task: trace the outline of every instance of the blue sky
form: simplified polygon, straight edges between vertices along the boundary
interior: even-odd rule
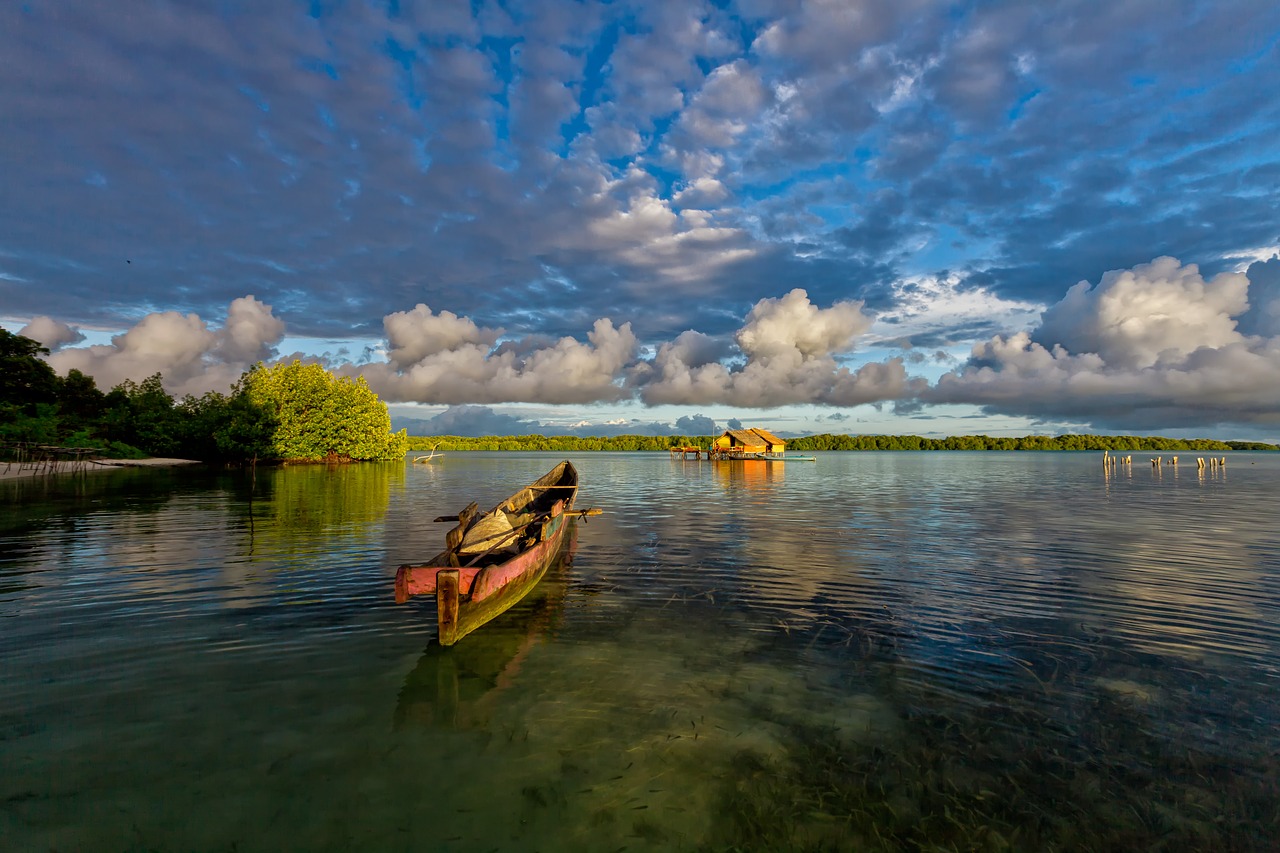
[[[1270,2],[723,2],[144,2],[5,4],[0,14],[0,324],[45,342],[55,369],[89,372],[105,388],[159,371],[173,394],[224,390],[254,361],[306,357],[367,380],[413,432],[715,432],[735,420],[792,435],[814,432],[1009,433],[1084,431],[1274,438],[1280,414],[1280,11]]]

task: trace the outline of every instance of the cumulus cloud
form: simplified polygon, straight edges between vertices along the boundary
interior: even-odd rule
[[[1099,428],[1152,429],[1225,423],[1280,424],[1280,259],[1255,262],[1246,273],[1224,272],[1207,278],[1196,265],[1162,257],[1073,286],[1031,330],[997,335],[975,346],[966,364],[942,376],[934,387],[908,373],[904,357],[859,364],[852,358],[874,322],[863,302],[848,300],[821,307],[802,289],[756,301],[732,335],[710,335],[690,329],[669,340],[640,342],[629,324],[598,318],[584,338],[510,335],[448,311],[435,312],[424,304],[385,317],[386,360],[335,368],[346,375],[364,375],[384,401],[454,405],[431,430],[435,432],[474,430],[487,417],[493,432],[545,431],[537,421],[494,420],[489,405],[507,403],[578,405],[635,400],[650,405],[774,407],[799,403],[843,408],[892,401],[899,413],[917,413],[920,404],[976,404],[990,412],[1092,424]],[[197,315],[169,311],[150,314],[106,345],[62,348],[48,359],[60,373],[79,368],[105,388],[160,372],[171,394],[226,390],[252,362],[272,357],[286,330],[270,306],[248,295],[230,302],[223,325],[212,327]],[[715,433],[713,419],[689,414],[672,425],[637,421],[580,427],[595,434],[660,430],[693,434]],[[56,341],[75,332],[53,318],[39,317],[23,329]]]
[[[1237,328],[1242,334],[1269,337],[1280,336],[1280,257],[1274,257],[1268,260],[1256,262],[1249,266],[1247,274],[1250,283],[1248,294],[1250,308],[1238,318]]]
[[[283,338],[285,331],[285,323],[273,315],[271,306],[267,305],[251,296],[235,299],[229,306],[227,318],[218,335],[217,358],[228,364],[249,364],[268,359],[274,354],[275,347]]]
[[[1223,273],[1206,282],[1195,264],[1181,265],[1175,258],[1163,257],[1131,269],[1107,272],[1095,288],[1084,280],[1071,288],[1060,302],[1046,310],[1033,341],[1051,348],[1058,344],[1071,353],[1096,353],[1109,367],[1146,368],[1159,362],[1178,363],[1200,347],[1219,348],[1242,340],[1234,319],[1248,307],[1249,278],[1240,273]]]
[[[51,355],[47,361],[62,375],[76,369],[94,378],[99,387],[109,389],[125,380],[140,381],[155,373],[161,373],[166,390],[175,395],[200,394],[213,390],[224,392],[256,361],[271,354],[284,335],[284,325],[271,315],[271,307],[247,296],[232,302],[228,310],[227,322],[221,329],[212,329],[197,315],[170,311],[149,314],[127,331],[113,337],[110,344],[78,348],[65,348]]]
[[[736,336],[740,347],[750,358],[765,358],[797,352],[803,357],[814,358],[848,350],[856,339],[870,328],[872,318],[863,313],[861,302],[838,302],[827,309],[821,309],[811,303],[806,292],[798,287],[779,299],[766,298],[760,301],[751,309],[746,323]]]
[[[412,311],[393,313],[384,318],[384,328],[388,344],[388,360],[396,368],[407,368],[430,357],[466,346],[490,347],[502,334],[502,329],[481,329],[472,320],[460,317],[448,310],[435,314],[427,305],[419,303]]]
[[[769,298],[757,302],[734,337],[745,363],[728,364],[716,357],[712,342],[694,333],[687,332],[671,344],[660,348],[652,363],[641,365],[636,374],[642,400],[649,404],[680,404],[719,403],[748,407],[772,407],[795,403],[816,403],[845,406],[911,396],[923,388],[923,381],[908,378],[902,358],[866,364],[854,371],[838,364],[835,356],[850,351],[856,339],[870,328],[872,321],[859,302],[838,302],[825,310],[811,303],[805,290],[795,289],[779,299]]]
[[[387,401],[461,404],[504,402],[583,403],[620,400],[627,394],[619,382],[624,367],[634,358],[638,344],[628,322],[616,328],[610,319],[597,320],[585,344],[569,336],[522,353],[520,347],[491,347],[499,332],[479,329],[473,322],[445,312],[435,317],[424,305],[409,318],[397,314],[387,327],[394,355],[388,363],[345,367],[343,372],[362,374],[376,393]],[[444,340],[431,336],[438,330],[444,331]]]
[[[66,345],[81,342],[86,338],[81,332],[67,324],[45,316],[36,316],[29,323],[19,330],[18,334],[40,343],[52,351],[56,351]]]
[[[709,435],[718,432],[715,420],[700,414],[680,417],[676,422],[676,431],[685,435]]]
[[[435,312],[424,304],[385,317],[386,360],[355,364],[333,356],[295,356],[320,362],[344,376],[362,375],[384,401],[462,406],[502,403],[587,404],[638,399],[644,403],[723,404],[744,407],[773,407],[795,402],[847,406],[913,395],[922,381],[908,378],[902,358],[864,365],[852,371],[835,358],[850,350],[872,321],[858,302],[838,302],[825,309],[812,304],[803,289],[758,301],[732,340],[688,329],[673,340],[650,344],[652,357],[641,357],[641,345],[628,322],[618,326],[609,318],[597,319],[583,341],[574,337],[510,336],[448,311]],[[197,315],[171,311],[151,313],[106,345],[64,349],[48,359],[59,372],[79,369],[106,387],[160,373],[168,391],[178,395],[228,389],[251,364],[274,356],[286,330],[268,305],[248,295],[230,303],[223,326],[213,329]],[[689,422],[701,431],[714,431],[714,422],[697,416]],[[58,322],[46,319],[32,325],[58,331]],[[450,417],[477,414],[463,409]]]
[[[1227,423],[1280,423],[1280,337],[1246,336],[1237,329],[1235,317],[1244,315],[1249,305],[1250,280],[1244,275],[1226,272],[1206,281],[1196,266],[1164,257],[1131,269],[1106,273],[1095,288],[1084,282],[1073,287],[1062,300],[1044,313],[1041,325],[1033,331],[995,337],[974,347],[969,363],[945,376],[922,398],[931,403],[975,403],[990,411],[1041,417],[1087,419],[1098,427],[1142,429]],[[1264,305],[1271,305],[1264,287]]]

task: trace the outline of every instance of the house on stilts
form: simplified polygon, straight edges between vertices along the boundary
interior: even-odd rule
[[[727,430],[713,442],[708,456],[713,459],[757,459],[780,458],[785,451],[785,442],[760,427],[751,429]]]

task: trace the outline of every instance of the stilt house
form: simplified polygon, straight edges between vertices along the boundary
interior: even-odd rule
[[[760,427],[742,430],[728,430],[714,441],[713,450],[723,455],[776,453],[781,455],[785,450],[785,442]]]

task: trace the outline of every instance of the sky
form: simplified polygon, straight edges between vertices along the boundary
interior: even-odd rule
[[[159,373],[174,396],[227,390],[253,363],[300,358],[367,381],[411,434],[707,434],[742,424],[780,433],[1043,434],[1085,432],[1280,440],[1280,3],[1269,0],[1145,0],[1010,2],[859,0],[608,2],[465,0],[255,2],[32,0],[0,4],[0,326],[43,342],[57,371],[82,370],[104,389]]]

